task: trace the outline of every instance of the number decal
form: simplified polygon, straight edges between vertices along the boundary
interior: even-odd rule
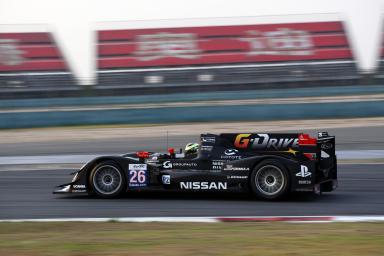
[[[143,187],[147,186],[147,165],[145,164],[129,164],[129,173],[128,171],[129,182],[128,186],[131,187]]]
[[[138,182],[141,183],[145,183],[146,179],[146,175],[144,174],[146,174],[144,170],[142,170],[138,172]]]
[[[137,183],[137,178],[136,180],[137,176],[137,171],[133,170],[129,172],[130,176],[130,183]]]

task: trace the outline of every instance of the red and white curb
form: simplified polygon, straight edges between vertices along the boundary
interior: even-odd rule
[[[131,217],[109,218],[64,218],[18,219],[1,219],[0,222],[131,222],[135,223],[156,222],[193,222],[208,223],[231,222],[278,222],[301,223],[318,223],[341,222],[384,222],[384,216],[250,216],[228,217],[222,216],[224,217]]]

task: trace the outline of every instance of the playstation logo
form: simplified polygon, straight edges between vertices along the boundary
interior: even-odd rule
[[[296,173],[296,176],[306,178],[304,177],[308,177],[311,176],[311,172],[308,171],[308,167],[304,165],[301,165],[301,169],[300,172]]]

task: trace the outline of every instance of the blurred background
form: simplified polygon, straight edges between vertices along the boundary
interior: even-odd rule
[[[68,1],[62,3],[40,0],[35,1],[1,0],[0,5],[0,128],[21,128],[72,125],[111,124],[148,124],[217,121],[244,121],[382,116],[384,108],[382,100],[383,59],[383,1],[322,1],[311,3],[304,1],[268,1],[261,4],[254,1],[221,2],[217,1],[181,3],[177,1],[116,1],[112,4],[102,1]]]

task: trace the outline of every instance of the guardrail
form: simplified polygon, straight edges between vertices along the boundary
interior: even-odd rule
[[[384,100],[378,100],[359,102],[360,101],[313,103],[308,102],[297,104],[283,104],[279,103],[275,104],[239,104],[235,101],[230,105],[217,105],[213,104],[192,106],[146,106],[140,107],[135,106],[131,108],[121,107],[103,109],[103,107],[80,109],[73,108],[67,109],[52,109],[48,110],[40,109],[23,109],[0,112],[0,128],[21,128],[78,125],[113,124],[144,124],[167,123],[190,122],[249,121],[279,120],[300,119],[333,118],[370,117],[384,116]]]
[[[85,97],[34,99],[0,100],[0,128],[20,128],[71,125],[116,124],[142,124],[188,122],[239,121],[322,118],[355,117],[365,117],[384,116],[384,86],[380,85],[370,86],[320,87],[308,88],[296,88],[280,90],[273,89],[240,91],[206,92],[174,94],[130,96],[104,97]]]

